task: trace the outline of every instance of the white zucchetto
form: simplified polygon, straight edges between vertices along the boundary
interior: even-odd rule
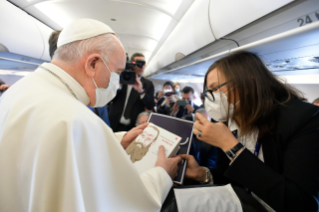
[[[57,44],[57,48],[63,45],[77,41],[83,40],[98,36],[99,35],[109,33],[115,34],[113,30],[107,25],[99,21],[85,18],[86,19],[80,19],[76,20],[69,24],[64,28],[59,36]]]

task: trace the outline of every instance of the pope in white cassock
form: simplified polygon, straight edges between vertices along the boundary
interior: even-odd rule
[[[106,24],[90,19],[78,19],[63,29],[58,41],[58,48],[51,63],[44,63],[33,73],[22,79],[11,87],[0,99],[0,212],[33,212],[37,211],[46,212],[78,212],[82,211],[91,212],[109,211],[116,212],[139,211],[159,211],[162,204],[172,184],[172,178],[176,173],[181,157],[171,158],[166,158],[164,153],[165,149],[161,148],[156,167],[151,169],[139,176],[132,163],[126,155],[125,149],[147,125],[147,123],[126,133],[115,134],[102,120],[89,110],[86,106],[102,107],[113,99],[119,86],[119,74],[125,67],[125,52],[122,45],[112,30]]]

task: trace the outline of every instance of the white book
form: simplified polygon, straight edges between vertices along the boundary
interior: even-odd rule
[[[166,157],[172,157],[177,153],[181,139],[181,137],[174,134],[154,124],[150,123],[138,137],[127,147],[126,151],[130,159],[134,164],[134,165],[140,174],[154,167],[158,158],[158,154],[159,146],[163,145],[165,149],[165,153]]]

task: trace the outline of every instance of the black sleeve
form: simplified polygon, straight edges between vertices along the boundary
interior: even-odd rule
[[[145,89],[145,94],[143,98],[141,99],[145,107],[149,110],[153,110],[154,106],[155,106],[154,99],[154,92],[155,92],[153,83],[150,81],[149,80],[149,85],[147,89]]]
[[[216,168],[209,169],[213,177],[213,180],[214,184],[220,185],[224,185],[230,183],[229,179],[227,179],[224,175],[225,172],[229,166],[230,161],[226,155],[220,148],[216,148],[217,150]],[[205,159],[208,160],[208,159],[209,158]]]
[[[281,174],[275,171],[256,157],[248,150],[244,150],[226,171],[225,176],[247,187],[276,211],[278,212],[285,211],[318,211],[318,205],[314,197],[318,197],[319,189],[319,118],[317,114],[317,117],[312,119],[306,126],[290,138],[289,142],[283,151],[283,173]]]

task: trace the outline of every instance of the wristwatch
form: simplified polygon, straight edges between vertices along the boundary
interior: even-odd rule
[[[241,149],[244,147],[240,142],[237,144],[237,145],[230,149],[226,151],[226,156],[227,154],[228,158],[233,159],[236,157],[236,153]]]
[[[206,171],[206,178],[204,182],[200,182],[203,184],[207,184],[211,182],[212,182],[212,175],[210,171],[207,167],[203,167]]]
[[[142,90],[144,91],[137,93],[140,95],[144,94],[145,92],[145,90]]]

